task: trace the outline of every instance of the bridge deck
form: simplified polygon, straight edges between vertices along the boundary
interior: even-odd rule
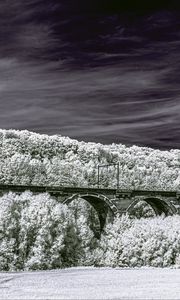
[[[68,193],[66,194],[72,193],[70,194],[81,193],[79,194],[88,193],[94,193],[110,195],[119,195],[142,196],[155,196],[160,195],[166,197],[179,197],[180,195],[180,191],[172,191],[150,190],[137,190],[115,189],[104,188],[88,187],[82,187],[60,186],[45,186],[23,185],[19,185],[1,184],[0,187],[0,191],[8,191],[19,192],[23,192],[27,190],[37,193],[42,193],[47,192],[51,194],[61,195],[62,193],[64,194]]]

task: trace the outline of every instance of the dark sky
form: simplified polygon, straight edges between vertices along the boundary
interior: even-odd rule
[[[180,148],[180,11],[175,1],[146,1],[146,7],[139,1],[131,1],[111,0],[107,1],[51,0],[8,0],[0,2],[0,128],[26,129],[40,133],[59,134],[86,141],[92,141],[104,143],[123,143],[129,145],[133,144],[163,149]]]

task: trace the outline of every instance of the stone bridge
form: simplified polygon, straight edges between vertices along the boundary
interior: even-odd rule
[[[90,188],[72,187],[56,186],[52,187],[48,186],[34,186],[12,185],[0,185],[0,194],[2,194],[10,191],[18,193],[21,193],[28,190],[36,194],[39,193],[43,193],[47,192],[54,197],[61,203],[68,204],[72,201],[80,198],[85,200],[93,206],[97,213],[99,218],[101,230],[102,230],[104,226],[107,219],[111,219],[118,214],[131,213],[131,211],[134,207],[139,201],[144,201],[150,205],[154,211],[156,215],[165,214],[165,215],[180,214],[180,192],[174,191],[167,191],[133,190],[110,189],[100,188]]]

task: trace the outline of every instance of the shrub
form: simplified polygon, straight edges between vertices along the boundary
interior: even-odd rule
[[[30,192],[26,192],[20,195],[12,193],[7,194],[0,198],[0,235],[1,240],[0,249],[0,270],[6,270],[29,269],[40,269],[61,268],[61,267],[74,264],[72,257],[70,259],[69,254],[75,252],[74,250],[79,243],[78,237],[76,233],[76,229],[74,225],[73,220],[67,207],[59,203],[47,194],[34,195]]]
[[[113,224],[107,226],[105,232],[102,237],[99,246],[95,251],[96,259],[96,265],[117,267],[115,266],[124,267],[137,267],[146,266],[161,267],[180,266],[180,261],[179,257],[180,249],[180,216],[163,217],[159,217],[148,219],[130,219],[127,215],[120,218],[117,218]]]

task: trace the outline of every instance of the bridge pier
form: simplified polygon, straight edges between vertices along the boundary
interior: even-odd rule
[[[116,206],[117,212],[119,215],[125,214],[127,211],[127,209],[132,202],[132,199],[127,197],[115,197],[117,198],[113,199],[113,204]]]

